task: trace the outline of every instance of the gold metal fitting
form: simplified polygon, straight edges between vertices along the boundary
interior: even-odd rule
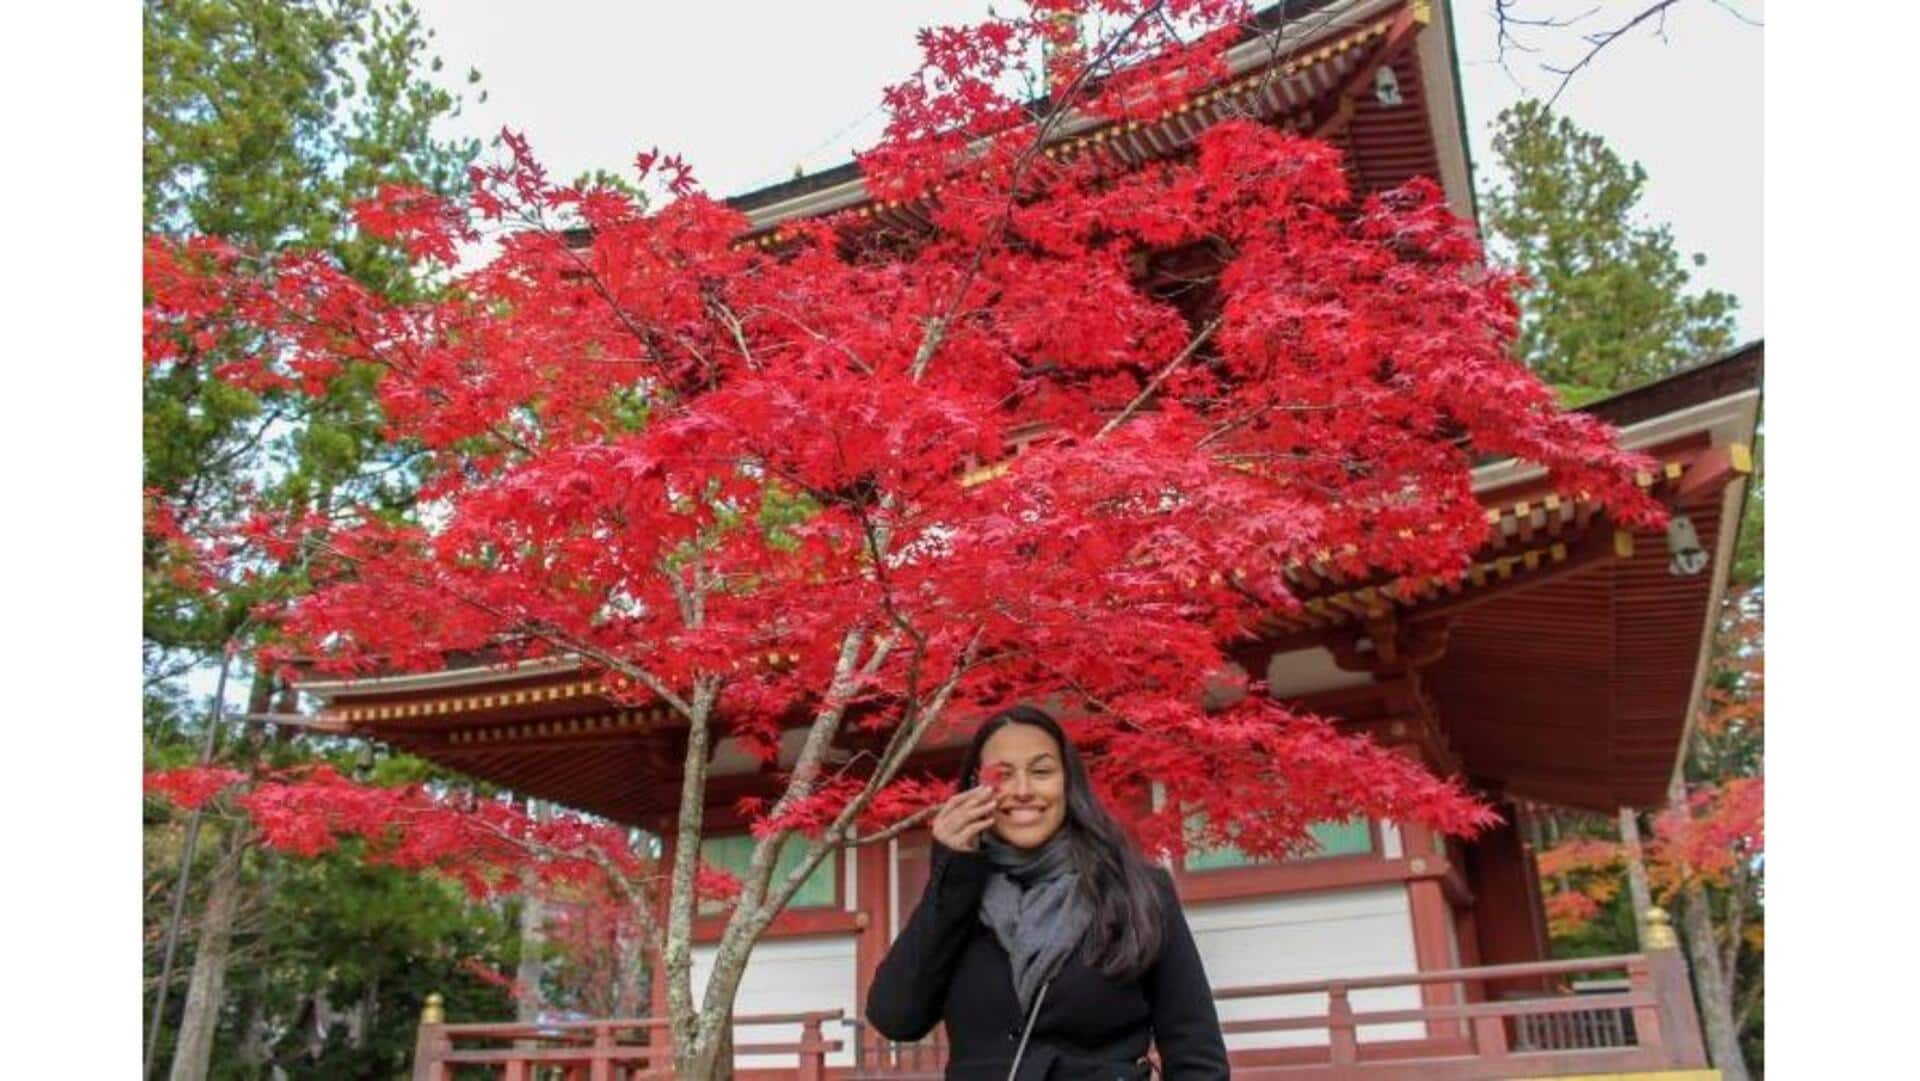
[[[1648,907],[1644,915],[1647,925],[1647,940],[1643,945],[1648,949],[1671,949],[1677,947],[1677,940],[1671,925],[1669,914],[1659,906]]]

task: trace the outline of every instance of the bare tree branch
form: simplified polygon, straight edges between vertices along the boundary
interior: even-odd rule
[[[940,805],[936,804],[927,807],[877,832],[850,838],[844,843],[846,847],[861,847],[889,840],[911,829],[933,817],[940,810]]]
[[[1525,86],[1509,65],[1510,56],[1515,53],[1539,54],[1541,50],[1523,36],[1523,32],[1563,30],[1574,28],[1602,11],[1605,5],[1597,5],[1572,16],[1532,16],[1521,13],[1526,0],[1494,0],[1492,11],[1496,29],[1496,61],[1517,86]],[[1580,34],[1587,48],[1575,62],[1568,66],[1540,63],[1541,69],[1560,76],[1546,103],[1550,108],[1568,87],[1576,74],[1592,64],[1601,52],[1636,28],[1652,20],[1654,35],[1664,38],[1666,16],[1680,0],[1657,0],[1643,3],[1631,18],[1610,28]],[[1736,8],[1727,0],[1710,0],[1713,4],[1744,24],[1758,28],[1764,25]]]
[[[1658,17],[1664,22],[1665,11],[1679,0],[1660,0],[1644,9],[1623,25],[1610,30],[1606,30],[1583,36],[1592,47],[1571,67],[1563,69],[1543,64],[1546,70],[1562,75],[1560,82],[1546,103],[1549,108],[1557,101],[1575,75],[1590,64],[1603,50],[1635,27],[1651,18]]]
[[[1136,397],[1119,413],[1112,418],[1093,436],[1092,441],[1098,441],[1127,420],[1151,397],[1171,374],[1193,356],[1197,351],[1213,334],[1221,324],[1221,317],[1216,316],[1205,324],[1201,329],[1173,359],[1149,380]]]

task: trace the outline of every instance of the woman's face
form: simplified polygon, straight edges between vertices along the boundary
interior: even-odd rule
[[[1049,840],[1064,825],[1066,814],[1066,781],[1060,748],[1046,731],[1029,725],[1014,723],[999,728],[984,742],[981,754],[981,782],[996,785],[997,797],[993,831],[1008,844],[1021,849],[1034,849]]]

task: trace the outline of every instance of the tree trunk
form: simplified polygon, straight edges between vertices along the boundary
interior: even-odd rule
[[[625,1018],[641,1017],[650,1012],[650,974],[646,957],[644,935],[635,929],[617,935],[618,956],[615,986],[614,1016]]]
[[[730,1002],[725,1012],[717,1014],[701,1013],[694,1027],[697,1037],[691,1044],[676,1043],[674,1047],[674,1075],[677,1081],[731,1081],[734,1074],[732,1011]]]
[[[207,1077],[224,997],[224,987],[235,921],[241,898],[245,836],[237,831],[225,845],[212,874],[196,940],[195,956],[170,1071],[170,1081],[203,1081]]]
[[[703,1045],[694,1055],[690,1056],[686,1066],[679,1071],[678,1077],[703,1081],[732,1081],[734,1073],[733,1033],[730,1012],[722,1018],[716,1035],[710,1040],[703,1041]]]
[[[174,889],[170,914],[163,936],[162,961],[144,1049],[142,1073],[143,1080],[153,1074],[161,1029],[165,1017],[167,1000],[173,984],[174,961],[189,892],[194,855],[205,809],[196,809],[189,816],[181,851],[179,870]],[[206,766],[216,753],[223,723],[225,694],[233,660],[232,652],[223,650],[206,729],[198,758],[199,765]]]
[[[345,1016],[333,1008],[327,988],[323,986],[312,994],[312,1023],[307,1033],[306,1051],[309,1061],[317,1063],[325,1056],[334,1024]]]
[[[1626,851],[1626,867],[1631,905],[1635,928],[1637,949],[1643,951],[1648,948],[1648,927],[1646,912],[1653,904],[1642,848],[1636,810],[1622,805],[1618,813],[1619,834]]]
[[[542,983],[544,969],[545,933],[544,903],[538,891],[538,875],[530,869],[522,873],[521,905],[519,923],[520,948],[514,988],[516,999],[516,1020],[524,1024],[536,1021],[544,1006]],[[547,806],[529,798],[527,810],[536,823],[547,819]]]
[[[262,960],[242,1011],[246,1019],[243,1024],[239,1057],[241,1062],[251,1068],[255,1076],[259,1076],[271,1062],[270,1027],[267,1016],[268,972],[271,966],[269,960]]]
[[[379,987],[378,976],[370,978],[352,1018],[349,1022],[350,1046],[357,1051],[365,1049],[377,1008]]]
[[[1722,1081],[1749,1081],[1750,1077],[1739,1042],[1740,1024],[1721,960],[1707,892],[1696,883],[1690,883],[1678,893],[1682,936],[1690,963],[1700,1018],[1712,1064],[1721,1071]],[[1669,787],[1669,806],[1686,809],[1685,780],[1676,774]]]
[[[1748,1081],[1750,1077],[1739,1042],[1740,1025],[1736,1005],[1728,990],[1729,983],[1722,968],[1706,891],[1697,885],[1690,885],[1683,891],[1681,909],[1685,944],[1693,970],[1696,998],[1712,1064],[1720,1070],[1724,1081]]]

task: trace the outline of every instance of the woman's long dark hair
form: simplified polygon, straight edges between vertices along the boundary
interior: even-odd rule
[[[982,723],[974,735],[963,762],[961,784],[963,790],[978,784],[983,745],[996,731],[1015,723],[1046,731],[1059,748],[1065,779],[1066,813],[1063,825],[1073,864],[1079,876],[1079,889],[1094,912],[1084,949],[1089,964],[1110,977],[1125,978],[1140,975],[1157,959],[1162,943],[1163,900],[1151,876],[1151,867],[1094,794],[1083,759],[1056,720],[1042,709],[1022,705],[999,712]]]

